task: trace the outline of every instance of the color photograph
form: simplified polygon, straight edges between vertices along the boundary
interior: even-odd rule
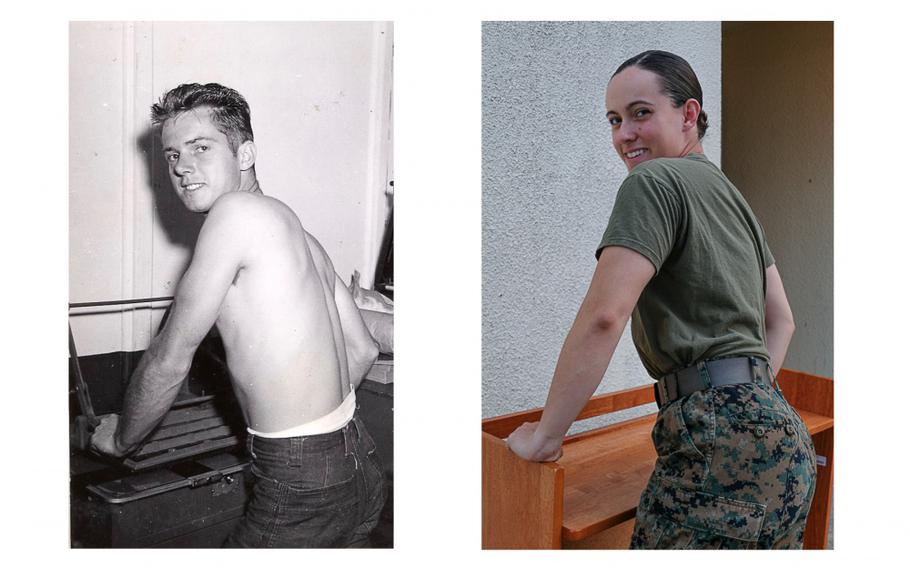
[[[833,440],[833,22],[483,22],[483,548],[788,549],[831,547]],[[788,136],[768,127],[767,114],[787,115]]]

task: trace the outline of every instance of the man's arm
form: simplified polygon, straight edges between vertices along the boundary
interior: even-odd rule
[[[362,380],[378,357],[379,349],[366,327],[349,291],[336,273],[334,289],[334,298],[337,308],[344,337],[350,380],[354,388],[358,387]]]
[[[765,319],[766,337],[766,343],[771,359],[772,372],[775,376],[782,366],[792,337],[795,330],[795,324],[785,292],[783,283],[775,264],[766,269]]]
[[[589,289],[566,339],[559,356],[543,414],[539,423],[527,423],[512,433],[508,440],[509,447],[522,458],[533,461],[552,461],[560,458],[562,441],[569,428],[600,383],[607,368],[626,324],[643,289],[655,273],[655,268],[646,257],[628,248],[612,246],[603,249]]]
[[[175,400],[190,368],[195,351],[216,320],[226,293],[241,265],[245,244],[241,238],[246,232],[237,229],[238,203],[228,194],[219,199],[210,211],[200,233],[191,263],[178,285],[170,315],[163,329],[150,343],[130,381],[125,394],[123,410],[119,420],[112,418],[96,430],[92,440],[93,446],[100,451],[119,457],[135,450],[165,415]]]

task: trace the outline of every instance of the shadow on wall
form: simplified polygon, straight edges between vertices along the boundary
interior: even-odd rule
[[[137,148],[144,158],[152,190],[157,221],[171,244],[186,249],[190,252],[194,249],[201,227],[205,219],[204,215],[191,212],[187,209],[176,195],[171,185],[166,163],[162,157],[159,128],[151,126],[137,138]]]

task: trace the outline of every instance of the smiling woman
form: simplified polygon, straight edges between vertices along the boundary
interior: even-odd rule
[[[559,355],[540,423],[526,423],[509,435],[508,446],[520,457],[534,461],[559,460],[567,431],[602,380],[627,322],[631,317],[633,341],[644,366],[657,383],[659,414],[652,434],[659,459],[638,506],[631,548],[800,548],[815,484],[815,453],[807,429],[776,386],[775,374],[781,367],[795,327],[782,283],[762,228],[742,196],[721,171],[704,156],[701,143],[707,124],[700,86],[689,64],[678,55],[652,50],[629,59],[617,69],[607,87],[606,102],[614,149],[629,171],[618,192],[607,229],[595,252],[598,262],[588,290]]]
[[[702,90],[692,70],[685,61],[673,68],[674,55],[663,52],[650,51],[632,58],[619,67],[612,77],[607,93],[607,117],[612,129],[613,146],[630,171],[638,164],[655,157],[682,157],[693,152],[704,153],[700,142],[707,128],[707,115],[702,108]]]

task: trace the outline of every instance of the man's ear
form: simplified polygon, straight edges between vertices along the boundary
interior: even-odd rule
[[[255,145],[252,141],[244,141],[237,150],[237,156],[241,171],[247,171],[255,165],[257,151]]]
[[[693,128],[697,128],[698,120],[701,110],[701,106],[695,98],[690,98],[683,104],[684,118],[683,130],[687,131]]]

